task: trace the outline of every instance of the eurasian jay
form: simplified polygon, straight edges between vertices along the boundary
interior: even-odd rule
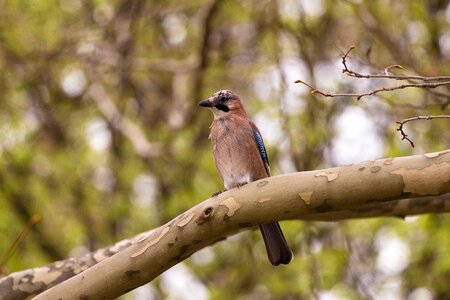
[[[218,172],[223,181],[226,190],[241,186],[253,181],[268,177],[270,176],[268,157],[261,134],[255,124],[249,119],[238,95],[228,90],[221,90],[205,100],[198,102],[200,106],[207,107],[211,109],[214,115],[214,119],[211,126],[210,138],[212,143],[214,160]],[[292,252],[289,248],[279,225],[276,221],[275,223],[262,224],[260,228],[265,244],[270,262],[275,266],[282,264],[288,264],[292,258]]]

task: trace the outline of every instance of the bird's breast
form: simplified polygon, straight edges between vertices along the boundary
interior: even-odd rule
[[[256,180],[267,177],[263,161],[261,157],[256,143],[253,137],[252,129],[250,125],[244,123],[240,124],[230,120],[226,122],[220,122],[217,124],[213,124],[211,132],[211,137],[214,159],[217,170],[223,181],[226,189],[230,189],[243,184]]]

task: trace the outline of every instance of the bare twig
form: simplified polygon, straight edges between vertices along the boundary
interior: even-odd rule
[[[349,54],[352,50],[356,48],[355,46],[351,46],[347,52],[341,56],[344,69],[341,71],[345,74],[351,77],[371,79],[374,78],[383,79],[406,80],[415,80],[429,82],[438,81],[450,81],[450,76],[441,76],[427,77],[423,76],[403,75],[395,75],[389,74],[389,70],[393,68],[400,69],[404,69],[404,67],[398,64],[396,64],[389,66],[384,69],[384,74],[362,74],[349,69],[347,65],[347,58]]]
[[[325,97],[355,97],[358,101],[363,97],[377,94],[381,92],[392,91],[408,88],[421,88],[430,89],[446,85],[450,85],[450,76],[438,76],[432,77],[418,76],[390,75],[389,70],[393,68],[402,69],[404,68],[400,65],[393,65],[389,66],[384,69],[384,74],[362,74],[349,69],[347,62],[347,58],[349,54],[356,46],[351,46],[347,52],[342,55],[342,63],[344,67],[342,71],[345,75],[357,78],[374,79],[381,79],[404,80],[411,82],[409,83],[392,87],[382,87],[371,91],[360,93],[330,93],[324,92],[315,88],[309,84],[301,80],[296,80],[295,83],[300,83],[312,89],[311,94],[319,94]],[[416,82],[421,81],[423,82]]]
[[[303,84],[307,86],[312,90],[310,94],[319,94],[326,97],[356,97],[357,100],[360,100],[362,97],[374,95],[381,92],[392,91],[413,87],[418,88],[434,88],[445,85],[450,85],[450,81],[440,82],[434,82],[416,83],[406,84],[398,86],[392,87],[384,87],[370,91],[362,93],[327,93],[319,90],[315,88],[309,84],[300,80],[296,80],[295,83],[299,83]],[[370,76],[372,75],[367,75]]]
[[[420,120],[428,120],[442,118],[446,118],[450,119],[450,115],[441,115],[433,116],[429,115],[431,116],[418,116],[405,119],[401,121],[397,121],[396,123],[400,125],[399,126],[397,129],[398,132],[399,130],[402,136],[402,140],[406,140],[405,139],[410,143],[412,147],[416,147],[415,146],[411,139],[409,139],[407,134],[404,132],[403,128],[404,124],[411,121]]]
[[[0,259],[0,273],[5,274],[9,273],[8,272],[5,266],[6,263],[13,254],[17,247],[20,243],[28,234],[34,226],[40,222],[42,218],[40,214],[34,214],[30,219],[18,235],[5,253],[4,253]]]
[[[450,76],[437,76],[433,77],[417,76],[391,75],[390,70],[394,68],[399,69],[403,69],[403,66],[397,64],[386,67],[383,74],[362,74],[349,69],[347,62],[348,55],[356,46],[351,46],[346,52],[342,54],[343,73],[348,76],[357,78],[374,79],[380,79],[403,80],[408,82],[408,83],[392,87],[382,87],[367,92],[359,93],[329,93],[319,90],[313,86],[301,80],[296,80],[295,83],[300,83],[307,86],[311,89],[311,94],[319,94],[325,97],[355,97],[358,101],[363,97],[377,94],[381,92],[393,91],[408,88],[419,88],[432,89],[441,86],[450,85]],[[429,120],[439,118],[450,118],[450,115],[441,115],[439,116],[419,116],[410,118],[397,122],[400,126],[396,129],[402,134],[402,140],[407,140],[413,148],[415,145],[405,132],[403,128],[405,123],[416,120]],[[434,94],[441,97],[450,99],[449,95],[436,91]],[[450,100],[448,100],[440,105],[443,107],[447,106]]]

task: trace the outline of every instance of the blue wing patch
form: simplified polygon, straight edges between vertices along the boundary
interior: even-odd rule
[[[258,146],[259,151],[262,158],[264,162],[268,165],[269,165],[268,157],[263,141],[261,136],[257,130],[253,129],[253,134]]]

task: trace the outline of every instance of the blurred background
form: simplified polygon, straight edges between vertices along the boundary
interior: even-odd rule
[[[4,271],[12,272],[83,254],[163,224],[223,187],[214,166],[208,134],[212,116],[210,112],[197,106],[198,101],[221,89],[231,89],[241,95],[248,112],[262,132],[271,162],[272,175],[330,167],[383,157],[410,155],[447,149],[450,145],[449,121],[445,120],[419,121],[404,126],[416,148],[401,140],[395,122],[408,117],[449,113],[449,89],[406,89],[361,99],[312,96],[309,89],[293,81],[300,79],[328,92],[358,92],[400,84],[396,82],[350,78],[342,74],[341,54],[356,45],[348,59],[349,68],[362,73],[381,73],[388,65],[399,64],[406,68],[393,73],[433,76],[450,74],[450,1],[368,1],[246,0],[241,1],[33,0],[0,0],[0,256],[4,253],[33,215],[39,214],[42,218],[7,262]],[[290,265],[274,268],[268,263],[260,232],[245,232],[202,250],[147,285],[125,295],[122,299],[450,299],[450,217],[446,215],[426,215],[404,219],[384,218],[333,223],[285,221],[281,225],[296,257]]]

